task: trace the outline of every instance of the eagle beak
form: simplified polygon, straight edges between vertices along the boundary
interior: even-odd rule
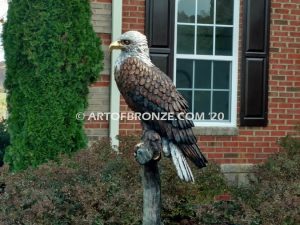
[[[123,47],[123,45],[118,41],[114,41],[116,42],[112,42],[109,46],[109,50],[112,51],[114,49],[122,49]]]

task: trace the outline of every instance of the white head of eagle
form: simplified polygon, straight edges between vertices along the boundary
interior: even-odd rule
[[[137,31],[130,31],[123,33],[118,40],[110,44],[109,49],[110,47],[110,50],[116,49],[120,49],[121,53],[117,60],[115,65],[117,69],[118,69],[124,60],[129,57],[136,57],[143,61],[145,63],[150,66],[154,66],[153,65],[150,59],[147,39],[145,35]]]
[[[119,36],[121,37],[109,46],[110,50],[116,49],[120,49],[121,52],[115,64],[115,78],[117,85],[127,104],[133,111],[141,113],[153,113],[157,114],[166,113],[172,114],[176,116],[181,115],[181,118],[177,117],[171,120],[160,120],[156,119],[148,120],[142,120],[143,129],[151,130],[159,134],[162,140],[163,153],[167,156],[171,157],[177,171],[178,176],[183,180],[189,182],[194,180],[191,170],[187,162],[186,158],[190,159],[194,164],[200,168],[205,167],[207,162],[206,158],[201,152],[197,144],[197,140],[191,128],[194,126],[193,121],[183,116],[188,113],[188,103],[176,88],[171,79],[151,62],[146,36],[137,31],[129,31]]]

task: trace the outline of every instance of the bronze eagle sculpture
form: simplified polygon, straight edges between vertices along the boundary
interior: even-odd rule
[[[177,173],[181,180],[188,182],[193,182],[194,178],[190,168],[185,158],[190,159],[197,167],[201,168],[206,166],[207,161],[205,157],[201,152],[197,144],[197,140],[191,129],[194,125],[192,120],[185,118],[186,113],[188,113],[188,103],[184,98],[177,90],[171,79],[151,62],[147,40],[146,36],[137,31],[129,31],[122,34],[118,40],[110,44],[109,50],[120,49],[121,52],[115,63],[115,79],[118,87],[127,104],[133,111],[141,113],[171,113],[175,115],[175,119],[163,120],[158,119],[146,120],[141,121],[142,125],[158,133],[162,139],[162,149],[165,156],[171,157],[177,171]]]

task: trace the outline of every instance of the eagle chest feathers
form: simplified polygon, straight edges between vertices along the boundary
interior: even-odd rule
[[[176,94],[176,90],[171,80],[156,67],[154,66],[150,66],[135,57],[129,57],[123,61],[116,77],[116,82],[120,91],[124,98],[126,102],[132,110],[139,112],[154,112],[158,113],[163,112],[173,112],[173,113],[182,111],[182,106],[178,101]]]

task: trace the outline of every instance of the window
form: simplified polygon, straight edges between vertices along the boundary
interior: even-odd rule
[[[194,122],[196,126],[223,126],[232,127],[236,126],[237,71],[238,57],[237,59],[238,47],[239,0],[176,0],[175,31],[175,44],[174,69],[175,73],[174,80],[177,88],[189,102],[191,112],[197,113],[198,117]]]

